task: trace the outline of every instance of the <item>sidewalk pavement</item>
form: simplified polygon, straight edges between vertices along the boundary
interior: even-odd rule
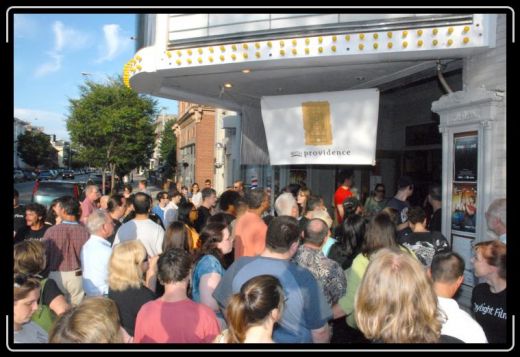
[[[163,189],[158,185],[154,184],[152,184],[148,181],[147,189],[150,191],[154,204],[154,206],[157,202],[156,198],[157,194]],[[133,181],[132,186],[133,190],[132,192],[134,193],[138,191],[138,184],[140,180],[146,179],[147,178],[143,175],[139,175],[135,174],[133,176]]]

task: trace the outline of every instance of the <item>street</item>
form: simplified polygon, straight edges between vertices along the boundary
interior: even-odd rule
[[[15,183],[14,188],[19,191],[19,195],[20,203],[24,205],[30,203],[31,201],[32,190],[33,190],[36,181],[25,181],[27,182]],[[82,175],[78,175],[72,180],[67,181],[74,182],[86,182],[88,178],[89,174],[84,174]]]
[[[15,183],[14,188],[19,191],[19,196],[20,204],[24,205],[31,202],[32,191],[34,187],[35,181],[25,181],[27,182]],[[74,180],[66,180],[72,182],[86,182],[90,174],[76,175]],[[146,177],[134,174],[134,180],[132,184],[134,194],[137,190],[139,180],[143,179]],[[160,188],[154,185],[149,185],[148,188],[151,193],[155,203],[155,195],[159,192]]]

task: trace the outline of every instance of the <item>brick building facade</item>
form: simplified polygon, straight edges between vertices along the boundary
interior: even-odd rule
[[[178,167],[177,180],[189,187],[196,181],[202,189],[206,179],[214,180],[214,176],[215,168],[214,164],[215,150],[215,108],[180,101],[178,114],[179,118],[177,123],[174,128],[177,138],[177,157]]]

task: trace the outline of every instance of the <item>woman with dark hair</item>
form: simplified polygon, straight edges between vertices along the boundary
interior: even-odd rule
[[[187,201],[179,204],[178,211],[178,221],[184,224],[188,232],[191,242],[192,249],[195,251],[199,249],[201,245],[199,237],[199,234],[194,227],[194,223],[198,217],[198,210],[192,202]]]
[[[184,223],[176,221],[177,222],[172,222],[165,232],[162,249],[163,252],[173,248],[178,248],[183,250],[191,254],[195,254],[195,250],[192,244],[188,230],[188,229]]]
[[[45,224],[48,225],[52,226],[61,223],[61,219],[57,213],[55,208],[59,202],[59,198],[55,198],[51,203],[47,211],[47,213],[45,219]]]
[[[296,197],[299,210],[299,214],[298,217],[304,217],[306,213],[307,203],[308,200],[311,195],[311,191],[307,188],[303,187],[298,190],[297,197]]]
[[[373,217],[366,228],[365,236],[362,244],[360,252],[354,259],[350,268],[345,271],[347,282],[347,290],[346,295],[339,300],[339,304],[347,316],[347,324],[351,327],[356,328],[356,323],[354,315],[354,297],[364,274],[370,261],[370,257],[381,248],[401,249],[412,255],[416,259],[414,254],[406,248],[398,244],[396,238],[396,227],[387,213],[380,213]]]
[[[337,242],[331,247],[328,256],[329,258],[334,260],[340,264],[343,270],[350,268],[354,259],[360,251],[365,233],[366,221],[361,215],[352,215],[351,216],[347,216],[343,222],[341,232],[336,238]]]
[[[216,223],[210,223],[204,227],[200,234],[200,239],[202,242],[201,252],[196,260],[192,278],[192,295],[193,301],[201,303],[210,307],[216,313],[220,323],[224,326],[225,322],[216,301],[212,295],[215,288],[220,281],[225,271],[223,261],[223,256],[231,251],[233,246],[233,242],[228,229],[224,224]]]
[[[284,304],[284,291],[279,281],[276,277],[269,275],[261,275],[252,278],[243,284],[239,293],[232,296],[226,309],[226,317],[229,324],[229,328],[221,333],[214,341],[218,343],[273,343],[272,337],[274,325],[282,316]]]

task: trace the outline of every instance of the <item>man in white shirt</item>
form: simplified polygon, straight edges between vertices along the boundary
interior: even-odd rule
[[[452,298],[456,293],[464,279],[463,273],[465,265],[464,261],[460,255],[454,252],[444,252],[435,254],[428,272],[433,282],[434,289],[438,298],[438,306],[445,319],[442,327],[441,334],[454,337],[459,339],[466,343],[488,343],[487,338],[482,328],[468,313],[461,309],[456,301]]]
[[[112,252],[111,245],[107,238],[113,234],[114,229],[114,225],[110,216],[106,211],[100,210],[96,210],[88,216],[86,224],[91,237],[87,241],[83,246],[80,255],[82,271],[83,288],[87,296],[100,296],[108,294],[108,266],[110,257]]]
[[[164,238],[164,229],[159,225],[148,218],[148,215],[152,206],[151,197],[141,192],[139,192],[134,195],[133,207],[136,214],[135,218],[124,224],[118,230],[113,243],[114,246],[121,242],[136,239],[140,240],[145,247],[149,257],[153,257],[161,253],[162,253],[162,245]]]
[[[165,218],[163,224],[164,222],[164,227],[167,229],[172,222],[177,221],[178,217],[178,206],[182,198],[182,194],[178,191],[175,191],[170,198],[171,199],[167,205],[166,206],[164,216]]]

